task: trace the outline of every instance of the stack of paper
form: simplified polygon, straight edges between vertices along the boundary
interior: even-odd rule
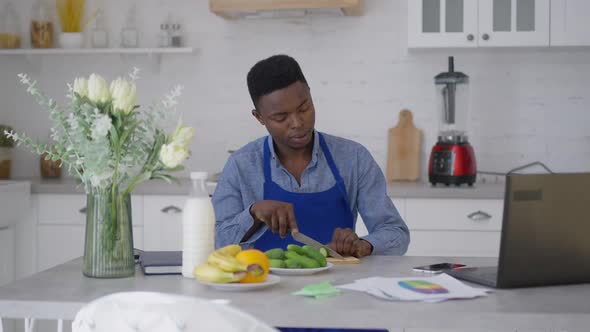
[[[337,286],[339,288],[365,292],[376,297],[387,300],[396,301],[415,301],[438,302],[450,299],[468,298],[472,298],[480,296],[485,296],[489,289],[475,288],[466,285],[450,276],[445,274],[441,274],[433,277],[413,277],[395,278],[373,277],[356,280],[354,283]]]

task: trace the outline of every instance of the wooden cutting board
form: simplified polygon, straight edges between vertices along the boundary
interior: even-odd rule
[[[418,179],[420,172],[420,166],[419,162],[420,158],[421,131],[414,126],[413,121],[413,116],[411,111],[405,109],[400,111],[398,124],[394,127],[389,129],[388,134],[388,157],[386,175],[387,181],[400,180],[407,180],[414,181]]]
[[[332,257],[327,257],[327,261],[334,264],[359,264],[361,260],[353,256],[346,256],[341,259]]]

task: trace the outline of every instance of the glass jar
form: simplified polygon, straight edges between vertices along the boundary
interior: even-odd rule
[[[176,23],[172,25],[171,44],[172,47],[182,47],[183,45],[183,41],[181,27],[180,23]]]
[[[105,26],[104,18],[104,14],[102,10],[98,10],[95,21],[95,26],[91,33],[91,43],[93,48],[104,48],[108,47],[108,33]]]
[[[21,48],[20,19],[18,14],[11,2],[7,2],[4,6],[0,12],[0,48],[8,49]]]
[[[169,47],[170,45],[170,31],[169,24],[167,23],[162,23],[160,26],[160,31],[158,35],[158,46],[161,47]]]
[[[130,9],[127,15],[126,21],[125,25],[121,31],[121,46],[127,48],[133,48],[138,47],[138,39],[139,39],[136,21],[136,16],[137,8],[134,3]]]
[[[33,3],[31,17],[30,35],[32,48],[52,48],[54,44],[54,29],[53,20],[49,6],[45,0],[37,0]]]

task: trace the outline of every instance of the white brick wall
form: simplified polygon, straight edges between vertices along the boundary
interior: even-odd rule
[[[386,130],[396,124],[399,110],[406,107],[413,111],[416,126],[423,130],[423,175],[430,148],[435,141],[438,127],[433,76],[446,69],[447,55],[456,55],[456,68],[471,76],[472,116],[470,136],[475,148],[480,170],[503,171],[538,159],[557,171],[590,171],[590,49],[511,49],[407,51],[407,33],[406,0],[366,0],[366,15],[359,18],[307,16],[303,18],[226,21],[210,13],[206,0],[141,0],[139,22],[142,33],[141,46],[154,46],[159,25],[169,11],[180,14],[184,19],[189,44],[202,50],[199,56],[165,56],[159,73],[154,71],[147,57],[94,56],[34,57],[29,61],[19,56],[0,56],[0,123],[7,123],[40,139],[46,139],[50,127],[47,118],[18,85],[16,73],[27,72],[38,79],[41,87],[56,98],[64,95],[66,83],[76,76],[98,71],[111,79],[135,65],[144,69],[139,87],[139,102],[145,104],[175,84],[186,86],[180,107],[184,120],[197,129],[188,168],[217,172],[224,165],[228,149],[234,149],[266,132],[250,115],[251,104],[245,82],[246,73],[257,60],[276,53],[287,53],[298,59],[311,86],[317,112],[317,129],[356,140],[367,146],[381,166],[386,166]],[[120,27],[130,0],[102,0],[107,6],[112,45],[118,44]],[[39,175],[38,158],[20,148],[16,154],[15,176]],[[18,1],[24,32],[31,0]],[[95,7],[98,0],[90,0],[90,6]]]

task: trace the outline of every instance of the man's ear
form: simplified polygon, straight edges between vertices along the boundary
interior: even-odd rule
[[[253,116],[257,119],[260,124],[264,126],[265,124],[259,111],[255,109],[254,108],[251,112]]]

